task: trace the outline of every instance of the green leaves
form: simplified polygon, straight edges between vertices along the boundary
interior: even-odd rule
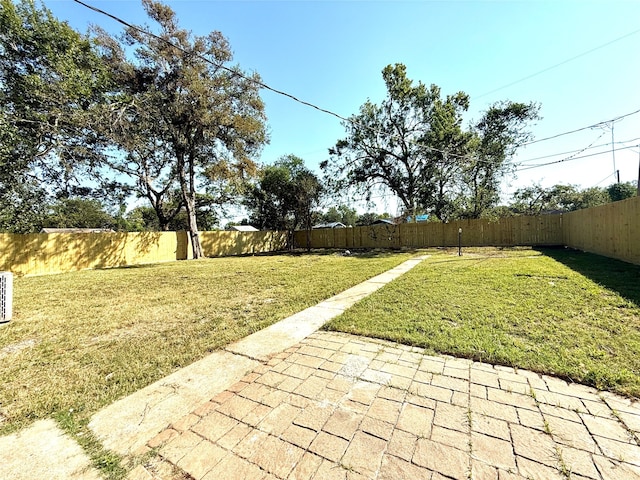
[[[617,183],[613,184],[607,188],[607,192],[612,202],[613,201],[618,201],[635,196],[638,194],[637,186],[632,182],[625,183]]]
[[[232,60],[232,53],[227,39],[218,31],[205,36],[195,36],[179,26],[177,17],[171,8],[159,2],[143,0],[143,5],[148,15],[156,24],[156,37],[147,36],[135,29],[127,29],[120,38],[115,38],[103,31],[97,32],[104,59],[117,74],[107,121],[103,123],[104,132],[126,156],[117,156],[108,162],[112,168],[129,176],[140,196],[149,199],[157,214],[161,228],[166,228],[183,207],[186,211],[186,225],[194,238],[194,254],[196,258],[198,222],[196,215],[203,192],[207,194],[207,225],[216,216],[212,209],[236,198],[246,177],[255,174],[256,166],[253,159],[267,140],[264,105],[259,95],[258,76],[245,75],[238,67],[221,67]],[[175,209],[167,209],[169,192],[180,191],[181,200]],[[126,57],[126,47],[135,47],[135,58]]]
[[[264,167],[261,172],[259,181],[249,191],[245,197],[245,206],[250,210],[251,224],[262,229],[285,230],[294,230],[302,226],[310,229],[311,217],[314,208],[318,205],[322,192],[322,187],[317,177],[305,167],[302,159],[294,155],[288,155],[281,158],[272,165]]]
[[[0,150],[0,202],[18,205],[31,205],[34,211],[46,197],[48,193],[66,192],[81,185],[87,173],[101,156],[102,142],[92,129],[94,108],[101,102],[104,89],[109,80],[108,74],[88,38],[79,34],[65,23],[54,18],[50,11],[30,0],[22,0],[15,3],[10,0],[0,0],[0,136],[2,140]],[[12,213],[9,207],[3,208],[4,228],[21,231],[38,230],[39,220],[30,215],[31,225],[24,225],[24,218],[16,218],[21,208]]]
[[[332,158],[321,165],[328,183],[334,192],[350,191],[353,196],[365,195],[369,199],[373,190],[381,187],[391,191],[400,201],[406,213],[432,213],[441,220],[446,221],[454,217],[478,218],[498,201],[499,182],[509,170],[508,161],[515,150],[527,137],[526,124],[537,117],[537,105],[505,102],[492,106],[476,124],[464,129],[462,125],[463,117],[469,106],[469,96],[462,91],[442,98],[441,89],[435,85],[427,86],[420,82],[414,83],[407,76],[406,67],[400,63],[383,68],[382,74],[387,90],[387,96],[379,105],[366,100],[359,112],[344,123],[346,135],[329,152]]]
[[[636,194],[635,186],[630,182],[625,184],[613,184],[606,188],[594,187],[582,190],[574,185],[563,185],[559,184],[546,188],[536,184],[530,187],[521,188],[514,192],[512,201],[509,207],[513,213],[528,215],[538,215],[542,213],[557,212],[568,212],[588,208],[623,199],[616,195],[623,195],[627,198]]]

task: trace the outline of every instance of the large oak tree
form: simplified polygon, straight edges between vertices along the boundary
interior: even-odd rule
[[[258,180],[246,191],[244,203],[250,213],[250,223],[260,229],[283,230],[289,231],[289,243],[292,247],[293,232],[300,228],[311,229],[314,210],[318,207],[322,197],[323,189],[320,181],[315,174],[306,168],[302,159],[294,155],[287,155],[280,158],[272,165],[264,166],[259,173]]]

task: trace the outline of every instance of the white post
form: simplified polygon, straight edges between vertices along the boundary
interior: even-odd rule
[[[0,322],[7,322],[11,320],[12,316],[13,292],[13,274],[10,272],[0,272]]]

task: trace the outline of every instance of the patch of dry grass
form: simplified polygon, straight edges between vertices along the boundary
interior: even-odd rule
[[[409,253],[375,253],[344,257],[336,254],[284,255],[206,259],[119,269],[87,271],[50,276],[15,279],[14,319],[0,328],[0,433],[6,433],[43,417],[67,418],[70,411],[76,419],[85,419],[100,408],[157,380],[234,341],[395,266],[410,257]]]

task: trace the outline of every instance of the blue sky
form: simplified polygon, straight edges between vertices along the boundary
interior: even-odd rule
[[[640,63],[636,54],[640,51],[640,1],[583,0],[577,1],[242,1],[175,0],[166,2],[177,12],[181,25],[200,35],[219,29],[229,40],[235,55],[234,61],[246,70],[258,72],[266,84],[346,117],[357,112],[364,100],[381,101],[386,95],[380,72],[389,63],[405,63],[410,79],[440,86],[444,95],[463,90],[471,96],[471,107],[466,120],[478,119],[491,103],[501,100],[540,102],[542,119],[531,128],[537,140],[608,120],[640,109]],[[504,199],[517,188],[539,183],[545,186],[568,182],[585,188],[597,185],[606,186],[614,182],[611,127],[593,128],[522,148],[514,160],[529,165],[564,159],[569,154],[540,159],[536,157],[581,150],[592,145],[603,145],[579,154],[607,153],[519,172],[503,184]],[[263,151],[261,162],[270,163],[283,154],[296,153],[313,169],[327,157],[327,149],[345,134],[339,120],[264,90],[271,142]],[[70,0],[44,0],[55,15],[82,32],[94,23],[114,33],[122,28],[111,19],[92,12]],[[617,149],[640,144],[640,112],[614,123],[613,138]],[[139,1],[86,1],[137,25],[147,22]],[[622,181],[637,181],[640,157],[637,147],[615,151],[615,163]],[[505,88],[501,87],[578,56],[573,60]],[[383,198],[378,208],[392,211],[396,204],[389,198]]]

